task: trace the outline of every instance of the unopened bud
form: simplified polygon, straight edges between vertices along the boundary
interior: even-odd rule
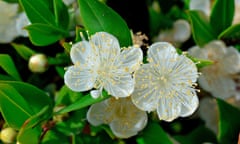
[[[7,128],[2,129],[0,134],[1,138],[1,141],[8,144],[11,143],[12,143],[16,140],[17,132],[12,128],[9,127]]]
[[[34,72],[41,73],[45,72],[48,68],[48,62],[47,57],[43,54],[38,54],[34,55],[30,57],[28,66],[31,71]]]

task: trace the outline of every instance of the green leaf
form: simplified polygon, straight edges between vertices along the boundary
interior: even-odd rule
[[[17,139],[18,142],[24,144],[37,144],[39,143],[39,139],[42,131],[40,126],[37,127],[31,128],[30,128],[22,130],[22,128],[19,132]]]
[[[238,138],[240,127],[240,121],[239,123],[240,117],[240,110],[236,108],[231,105],[220,99],[217,99],[217,101],[219,112],[219,130],[218,139],[220,143],[221,144],[233,144],[238,142]]]
[[[25,100],[18,92],[16,89],[11,86],[7,84],[0,83],[0,107],[2,115],[3,115],[4,119],[9,125],[10,126],[16,129],[20,129],[20,128],[25,121],[26,120],[34,114],[34,113]]]
[[[33,24],[36,23],[41,23],[43,24],[55,26],[56,25],[54,16],[51,10],[50,11],[51,0],[19,0],[19,1],[21,5],[24,9],[29,19]]]
[[[210,18],[210,22],[213,29],[216,33],[217,35],[221,33],[224,30],[230,26],[231,26],[233,19],[234,15],[234,11],[235,7],[234,4],[234,0],[217,0],[213,1],[215,2],[211,12]]]
[[[100,31],[104,31],[114,35],[115,36],[116,36],[120,43],[121,47],[126,46],[126,47],[132,45],[132,43],[131,34],[127,25],[125,21],[114,11],[109,7],[102,3],[97,0],[78,0],[79,4],[80,11],[84,25],[91,35],[95,33]]]
[[[235,25],[231,26],[222,32],[218,37],[220,39],[240,39],[240,24]]]
[[[8,74],[17,80],[21,80],[21,78],[18,72],[12,59],[9,55],[5,54],[0,54],[0,67]]]
[[[191,27],[193,35],[194,40],[198,46],[199,45],[201,47],[205,45],[207,43],[215,39],[217,39],[217,37],[214,33],[211,27],[204,14],[199,11],[189,11],[188,14],[189,17],[191,22]]]
[[[60,27],[64,29],[68,29],[69,23],[69,15],[67,6],[64,4],[62,0],[53,0],[54,11],[56,24]]]
[[[18,3],[18,0],[2,0],[9,3]]]
[[[138,141],[143,141],[144,143],[145,144],[152,144],[153,142],[157,144],[162,144],[160,143],[169,144],[173,144],[173,142],[171,141],[169,136],[168,135],[161,127],[158,123],[152,121],[150,122],[149,122],[147,126],[144,130],[142,135],[138,139]]]
[[[82,97],[78,100],[72,104],[64,108],[55,114],[61,114],[77,110],[81,109],[93,104],[104,100],[110,97],[110,96],[105,93],[103,93],[101,97],[100,95],[100,97],[96,99],[92,98],[90,94],[87,95]]]
[[[201,125],[195,129],[191,132],[185,135],[180,135],[174,136],[175,139],[182,144],[203,144],[204,142],[217,143],[217,140],[215,134],[210,130],[204,126],[202,125]]]
[[[200,59],[193,57],[189,55],[186,56],[191,59],[194,63],[196,63],[197,68],[199,69],[210,65],[214,64],[214,62],[209,60]]]
[[[27,26],[26,29],[28,30],[30,39],[32,43],[38,46],[44,46],[55,43],[56,42],[62,38],[67,35],[67,32],[62,30],[58,28],[53,27],[46,24],[43,24],[37,23]]]
[[[13,43],[11,44],[21,57],[26,60],[29,60],[30,57],[36,53],[36,52],[31,49],[28,47],[22,44],[19,44]]]
[[[0,81],[0,83],[2,83],[10,85],[16,89],[22,97],[26,100],[28,104],[31,108],[32,111],[34,111],[34,113],[37,113],[42,110],[42,108],[48,105],[52,107],[53,107],[53,104],[49,96],[43,91],[34,86],[23,82],[13,81]]]

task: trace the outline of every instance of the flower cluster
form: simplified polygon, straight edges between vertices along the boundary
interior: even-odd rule
[[[149,112],[157,110],[159,120],[171,121],[180,116],[185,117],[190,115],[195,111],[198,106],[198,99],[196,95],[195,87],[198,75],[196,65],[188,58],[184,55],[179,55],[173,46],[166,42],[159,42],[150,46],[148,52],[148,63],[141,65],[143,58],[143,54],[140,48],[134,47],[124,48],[120,49],[119,41],[112,35],[105,32],[98,32],[90,37],[89,41],[84,40],[73,45],[70,52],[71,59],[74,65],[67,68],[67,70],[64,76],[65,83],[71,90],[80,92],[90,90],[92,98],[98,98],[104,89],[113,97],[102,102],[92,105],[88,112],[87,118],[90,123],[94,125],[109,124],[114,134],[119,137],[126,138],[134,135],[145,127],[147,120],[145,111]]]

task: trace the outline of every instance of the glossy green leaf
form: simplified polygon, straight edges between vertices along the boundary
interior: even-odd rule
[[[26,60],[29,60],[30,57],[36,53],[36,52],[31,49],[28,47],[22,44],[19,44],[13,43],[11,44],[21,57]]]
[[[16,89],[19,93],[25,100],[34,112],[34,114],[37,113],[42,110],[42,108],[48,105],[52,107],[53,107],[53,104],[50,98],[45,92],[30,84],[22,82],[12,81],[0,81],[0,83],[2,83],[10,85]]]
[[[132,43],[131,34],[127,25],[125,21],[114,11],[109,7],[102,3],[97,0],[78,0],[79,4],[80,11],[84,25],[91,35],[95,33],[100,31],[104,31],[114,35],[115,36],[116,36],[119,41],[121,46],[130,46]]]
[[[17,141],[22,144],[37,144],[39,143],[39,139],[42,132],[41,128],[42,127],[38,126],[33,128],[24,129],[24,131],[22,130],[20,130],[17,138]]]
[[[85,96],[82,97],[72,104],[64,108],[55,114],[61,114],[77,110],[81,109],[93,104],[104,100],[110,97],[111,96],[107,95],[104,91],[101,97],[100,95],[100,97],[96,99],[92,98],[93,97],[89,94]]]
[[[240,117],[240,110],[237,108],[227,103],[223,100],[219,99],[217,99],[218,108],[219,112],[219,130],[218,139],[220,143],[221,144],[237,144],[238,140],[239,133],[240,127],[240,121],[239,123]]]
[[[204,14],[199,11],[189,11],[188,14],[189,17],[191,22],[190,21],[193,36],[194,40],[195,41],[197,45],[201,46],[201,47],[207,43],[215,39],[217,39],[217,37],[214,33],[211,27]]]
[[[18,0],[2,0],[9,3],[18,3]]]
[[[20,128],[26,120],[34,114],[34,113],[25,100],[18,92],[16,89],[8,84],[6,84],[0,83],[0,106],[1,112],[4,118],[4,119],[9,125],[10,126],[16,129],[20,129]]]
[[[67,32],[62,30],[58,28],[53,27],[46,24],[43,24],[37,23],[27,26],[26,29],[28,30],[30,39],[32,43],[38,46],[44,46],[55,43],[56,42],[62,38],[67,35]]]
[[[240,24],[235,25],[231,26],[225,30],[220,34],[218,38],[221,39],[239,39],[240,37]]]
[[[43,24],[55,26],[56,25],[54,16],[51,10],[50,11],[51,0],[19,0],[19,1],[21,5],[24,9],[28,17],[32,24],[33,23],[41,23]]]
[[[56,24],[60,27],[64,29],[68,29],[69,23],[69,15],[67,6],[64,4],[62,0],[53,0],[54,12]]]
[[[0,54],[0,67],[8,74],[17,80],[21,80],[21,78],[18,72],[12,59],[9,55],[5,54]]]
[[[187,134],[183,135],[178,135],[174,136],[175,139],[182,144],[203,144],[204,142],[217,143],[217,139],[214,133],[210,130],[204,126],[202,125],[201,125],[195,129],[191,132]]]
[[[142,133],[143,133],[141,137],[138,138],[139,142],[141,139],[144,143],[145,144],[152,144],[153,142],[157,144],[162,144],[160,143],[169,144],[173,144],[173,142],[171,141],[169,136],[162,128],[158,123],[152,121],[150,122],[149,122],[147,126],[143,131]]]
[[[231,26],[233,20],[234,14],[234,8],[235,10],[234,4],[234,0],[217,0],[213,1],[215,2],[212,9],[210,17],[210,22],[213,29],[216,33],[217,35],[221,33],[223,31],[230,26]]]

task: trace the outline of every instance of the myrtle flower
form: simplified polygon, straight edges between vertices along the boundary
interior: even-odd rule
[[[185,21],[187,20],[180,19],[176,21],[175,21],[172,29],[164,30],[165,31],[160,31],[159,35],[155,38],[154,37],[154,41],[159,42],[159,41],[168,42],[174,44],[175,46],[179,46],[182,42],[183,43],[189,39],[191,35],[191,30],[189,22]]]
[[[190,0],[189,5],[189,9],[192,10],[197,10],[201,11],[207,15],[209,16],[210,14],[210,8],[211,4],[210,0]]]
[[[16,20],[18,9],[18,4],[11,4],[4,1],[0,1],[0,34],[1,32],[0,39],[0,43],[8,43],[12,41],[17,36],[16,27],[15,29]]]
[[[16,29],[19,36],[28,37],[28,33],[27,30],[24,29],[25,26],[26,28],[26,26],[31,24],[31,23],[28,18],[25,12],[23,12],[19,14],[17,19],[16,22]]]
[[[198,106],[198,99],[194,88],[198,75],[197,69],[194,63],[188,58],[184,55],[178,55],[175,49],[171,44],[164,42],[159,42],[150,46],[148,53],[148,64],[143,64],[135,74],[136,83],[135,85],[135,89],[131,97],[134,104],[140,109],[146,111],[152,111],[157,110],[157,113],[160,120],[171,121],[175,119],[180,116],[185,117],[191,115],[195,111]]]
[[[203,49],[197,46],[194,47],[189,50],[189,54],[195,57],[202,59],[206,59],[210,60],[214,62],[212,65],[205,67],[200,70],[202,74],[199,78],[198,82],[201,87],[205,90],[209,92],[215,97],[225,99],[232,96],[236,94],[236,87],[237,87],[235,82],[233,79],[234,75],[240,72],[240,57],[239,53],[235,48],[231,47],[227,48],[223,42],[221,41],[213,41],[205,45]]]
[[[128,138],[135,135],[145,127],[147,123],[148,118],[146,112],[140,110],[132,103],[130,98],[128,97],[126,98],[121,98],[117,99],[113,98],[108,99],[99,103],[93,104],[90,108],[87,113],[87,119],[92,125],[97,126],[103,124],[109,124],[110,127],[112,131],[115,135],[116,136],[120,138]]]
[[[121,52],[118,40],[113,36],[105,32],[98,32],[91,37],[89,41],[82,41],[77,43],[72,46],[70,53],[71,59],[74,65],[69,67],[64,75],[65,83],[68,87],[74,91],[78,91],[80,92],[89,90],[93,88],[97,90],[92,90],[91,93],[92,97],[97,98],[101,93],[103,88],[111,95],[117,98],[120,97],[126,97],[130,95],[133,91],[134,87],[134,80],[132,74],[139,66],[142,60],[143,56],[142,52],[140,48],[132,47],[124,49]]]

